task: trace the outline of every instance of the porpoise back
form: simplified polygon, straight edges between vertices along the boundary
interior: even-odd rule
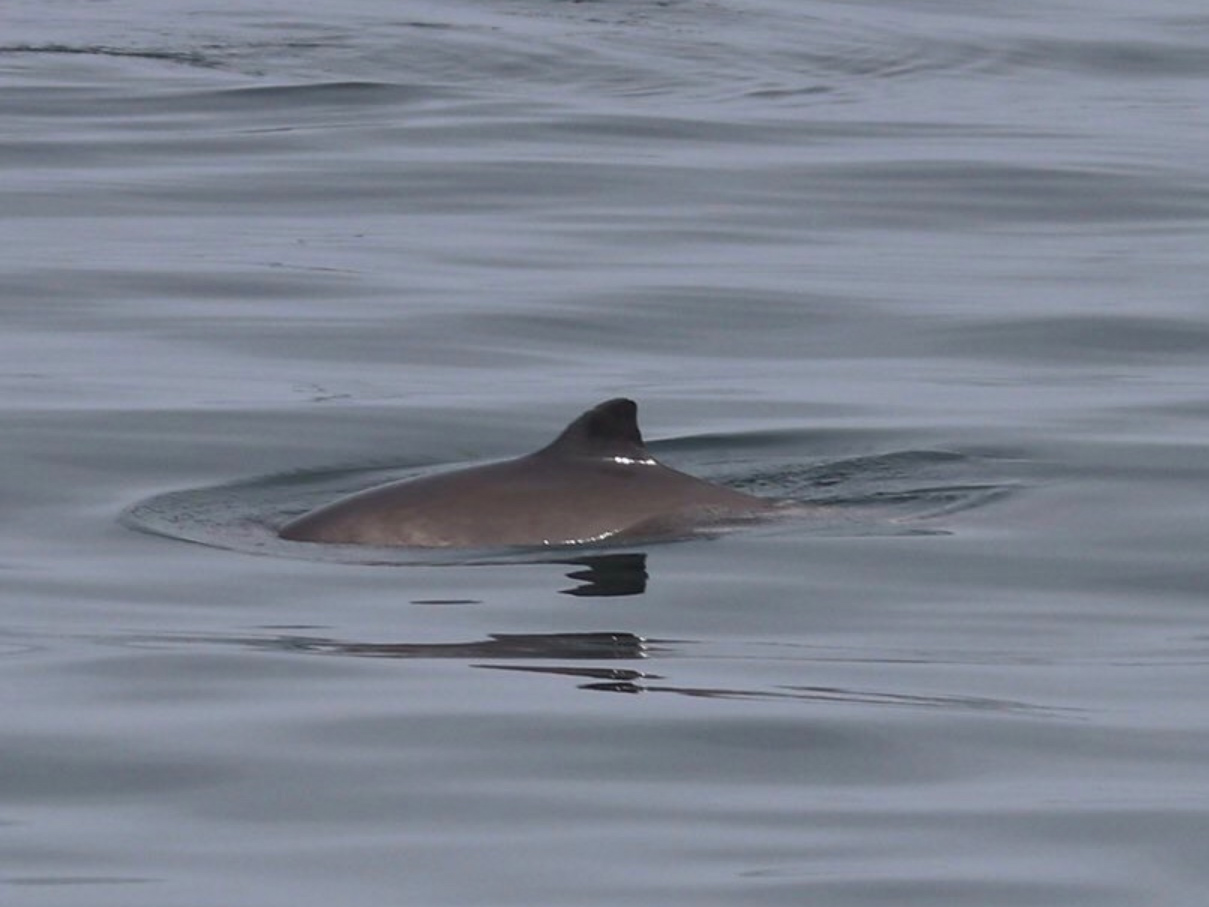
[[[429,548],[481,548],[503,546],[562,546],[614,540],[648,539],[687,533],[696,527],[739,519],[773,509],[777,502],[712,484],[661,464],[646,450],[637,421],[637,404],[620,397],[600,404],[579,416],[548,446],[519,458],[376,487],[345,497],[287,523],[278,533],[284,539],[307,542]]]

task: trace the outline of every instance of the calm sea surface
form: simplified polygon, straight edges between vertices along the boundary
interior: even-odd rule
[[[1202,0],[938,3],[933,0],[569,0],[7,1],[0,54],[0,903],[22,907],[238,907],[598,905],[1203,905],[1209,882],[1209,17]],[[273,539],[265,526],[340,492],[400,474],[528,452],[590,405],[621,394],[637,399],[651,448],[670,464],[753,491],[819,502],[821,515],[707,539],[610,550],[433,557],[337,557]]]

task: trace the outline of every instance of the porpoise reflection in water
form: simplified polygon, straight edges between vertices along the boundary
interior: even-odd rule
[[[549,446],[515,459],[376,487],[345,497],[287,523],[278,533],[284,539],[307,542],[429,548],[475,548],[505,546],[561,546],[617,540],[647,540],[685,535],[701,527],[737,522],[778,508],[778,502],[712,484],[661,464],[646,449],[637,422],[637,405],[632,400],[620,398],[603,402],[575,419]]]

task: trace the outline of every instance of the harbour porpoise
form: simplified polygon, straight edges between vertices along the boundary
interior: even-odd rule
[[[608,541],[644,540],[689,534],[695,528],[738,521],[778,507],[776,501],[712,484],[659,463],[645,447],[637,422],[637,404],[620,397],[601,403],[578,417],[548,446],[520,458],[380,486],[356,493],[298,517],[278,530],[282,539],[308,542],[430,548],[477,548],[503,546],[563,546]]]

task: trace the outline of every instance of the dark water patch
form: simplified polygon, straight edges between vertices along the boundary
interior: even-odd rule
[[[95,168],[125,173],[139,166],[147,179],[160,168],[172,167],[174,181],[196,161],[198,171],[215,170],[219,161],[236,162],[226,172],[227,177],[262,157],[327,151],[352,129],[375,134],[374,142],[383,123],[406,119],[449,94],[436,87],[379,82],[320,82],[250,86],[242,81],[235,85],[197,87],[169,81],[116,90],[105,83],[15,87],[0,97],[0,114],[8,118],[14,134],[1,150],[0,162],[11,162],[35,170]],[[74,135],[71,141],[62,140],[67,131]]]
[[[905,28],[870,26],[848,29],[833,23],[813,45],[793,51],[786,49],[776,58],[786,70],[795,70],[833,79],[848,87],[859,81],[908,81],[930,76],[968,74],[991,69],[995,64],[999,51],[993,42],[971,38],[963,39],[939,33],[913,32]]]
[[[580,689],[600,692],[673,694],[693,698],[738,701],[793,701],[810,704],[866,705],[981,712],[1001,714],[1059,715],[1058,710],[1017,701],[971,696],[913,695],[896,692],[834,687],[780,686],[765,689],[722,686],[714,687],[667,684],[665,676],[644,671],[597,668],[478,664],[473,667],[570,677],[589,681],[578,685]]]
[[[287,84],[241,86],[233,88],[182,93],[162,99],[185,109],[222,113],[250,109],[258,113],[279,112],[283,109],[305,109],[311,107],[347,110],[350,105],[356,107],[394,106],[446,95],[439,87],[431,85],[422,86],[373,81],[331,81]]]
[[[508,660],[529,658],[585,660],[608,659],[640,659],[648,656],[647,640],[631,633],[597,632],[592,633],[512,634],[490,634],[487,640],[451,643],[372,643],[299,636],[244,640],[241,644],[282,652],[326,654],[395,659],[501,659]]]
[[[110,114],[152,117],[145,125],[167,127],[187,122],[199,131],[211,131],[219,122],[224,133],[252,127],[264,131],[292,126],[298,128],[326,125],[330,127],[365,121],[374,116],[382,117],[388,111],[448,97],[450,93],[437,86],[356,80],[266,84],[240,84],[228,87],[163,91],[134,95],[111,102]],[[217,117],[209,126],[199,118],[209,115]],[[127,129],[138,124],[126,122]]]
[[[357,81],[263,84],[240,83],[233,86],[194,88],[172,83],[119,88],[104,83],[57,86],[23,86],[8,91],[0,102],[0,112],[45,120],[67,117],[83,118],[85,122],[101,124],[115,134],[154,127],[169,128],[189,121],[199,132],[237,130],[245,113],[267,126],[313,110],[343,113],[347,116],[359,109],[405,106],[449,95],[438,87],[385,82]],[[222,114],[222,119],[206,122],[195,118],[204,114]]]
[[[1077,316],[1029,318],[995,321],[972,327],[955,328],[944,331],[947,346],[968,355],[1028,360],[1039,359],[1062,363],[1116,363],[1158,361],[1174,359],[1202,359],[1209,354],[1209,326],[1200,321],[1133,314],[1109,314],[1090,313]]]
[[[896,689],[795,684],[741,685],[710,685],[672,681],[668,678],[687,655],[685,640],[648,639],[630,632],[576,632],[531,634],[490,633],[486,639],[454,642],[369,642],[299,634],[260,636],[147,636],[120,638],[122,645],[151,646],[160,651],[185,648],[194,653],[198,647],[236,647],[286,655],[314,655],[408,661],[421,660],[465,661],[472,668],[572,679],[579,689],[593,692],[670,694],[695,699],[741,702],[795,702],[812,705],[891,707],[1004,716],[1030,715],[1035,717],[1068,718],[1079,714],[1078,710],[1039,705],[1019,700],[963,694],[911,693]],[[618,667],[615,661],[649,662],[653,660],[661,666],[658,673],[647,667]],[[693,673],[701,671],[701,663],[694,662]]]
[[[12,640],[0,641],[0,658],[20,657],[44,652],[47,648],[44,643],[29,642]],[[9,631],[4,636],[18,636],[20,635]],[[0,565],[0,569],[9,569],[8,565]]]
[[[795,291],[713,284],[629,287],[624,299],[590,293],[572,299],[511,306],[508,311],[479,313],[465,318],[467,329],[485,330],[492,336],[553,349],[614,347],[710,360],[750,357],[753,348],[764,358],[838,357],[851,352],[854,347],[867,351],[915,342],[919,328],[912,318],[881,310],[870,301],[847,297],[832,297],[806,290]],[[448,316],[421,320],[420,329],[437,335],[437,322],[449,323]]]
[[[378,155],[342,170],[327,168],[315,148],[284,161],[268,155],[263,167],[248,167],[216,173],[198,169],[183,180],[179,174],[153,171],[134,184],[92,186],[68,200],[29,190],[12,192],[11,198],[24,206],[44,205],[44,215],[65,214],[69,200],[77,207],[85,202],[93,213],[160,213],[165,206],[192,212],[194,216],[227,215],[238,209],[259,213],[270,209],[281,215],[376,217],[398,217],[401,206],[430,216],[488,214],[517,209],[563,212],[571,207],[588,208],[594,199],[612,195],[614,204],[635,203],[642,197],[665,187],[665,177],[651,168],[637,165],[480,159],[457,162],[421,160],[409,164],[389,154]]]
[[[296,361],[301,351],[314,363],[376,363],[396,369],[401,362],[411,366],[432,366],[476,372],[548,367],[556,353],[546,345],[502,342],[498,336],[489,342],[490,332],[483,330],[489,320],[488,314],[458,316],[416,314],[404,319],[375,316],[363,318],[326,319],[318,312],[314,323],[299,319],[276,319],[268,312],[259,317],[239,318],[239,332],[231,332],[230,323],[205,313],[190,321],[177,316],[165,320],[190,337],[226,349],[237,349],[258,357],[278,357],[287,361]],[[299,295],[299,299],[315,299],[323,303],[323,290],[342,280],[338,275],[327,275],[326,279],[309,280],[310,288]],[[262,287],[270,292],[276,284],[286,288],[296,281],[286,277],[280,281],[270,275]],[[321,324],[322,343],[314,343],[317,322]],[[359,293],[369,289],[359,284]]]
[[[563,67],[563,76],[582,93],[654,105],[673,99],[683,102],[722,102],[736,98],[851,99],[872,84],[976,73],[990,69],[1002,53],[995,39],[957,36],[935,27],[919,27],[915,17],[832,15],[823,10],[761,8],[740,10],[724,3],[664,7],[624,3],[544,6],[531,12],[531,19],[557,26],[544,44],[575,64]],[[483,60],[479,65],[506,73],[536,90],[548,89],[541,77],[552,62],[522,45],[500,54],[505,41],[494,42],[496,58]]]
[[[109,102],[114,116],[126,115],[125,131],[136,130],[142,135],[183,131],[200,138],[216,133],[231,136],[263,136],[282,132],[317,148],[323,145],[321,135],[338,135],[352,128],[375,130],[385,122],[405,119],[432,103],[452,99],[452,93],[438,86],[376,81],[354,81],[350,80],[225,86],[218,88],[177,90],[143,94]],[[265,145],[243,146],[245,151],[276,147],[262,139]]]
[[[844,222],[886,228],[955,227],[972,224],[998,229],[1029,223],[1082,228],[1092,223],[1129,225],[1144,222],[1203,220],[1209,212],[1209,188],[1199,176],[1193,183],[1172,179],[1171,174],[1142,169],[1130,170],[1104,166],[1066,166],[1021,164],[1004,161],[967,158],[962,160],[902,160],[885,163],[827,164],[812,168],[800,178],[817,183],[821,194],[838,202],[841,191],[846,197]]]
[[[390,659],[449,659],[453,660],[494,659],[619,660],[644,659],[655,653],[667,651],[666,646],[627,632],[574,632],[534,634],[490,633],[486,639],[446,643],[376,642],[346,640],[298,633],[262,636],[135,635],[102,638],[101,642],[111,645],[115,642],[125,648],[148,649],[163,652],[186,649],[195,657],[213,660],[213,655],[201,656],[197,647],[237,647],[275,653],[332,655]],[[208,669],[214,676],[228,676],[233,664],[223,662]],[[243,662],[243,669],[234,676],[256,669]]]
[[[767,470],[754,469],[742,474],[727,474],[728,484],[753,494],[767,494],[826,509],[820,514],[825,525],[832,509],[837,517],[851,519],[864,511],[880,521],[912,520],[938,516],[987,505],[1012,493],[1018,486],[1017,481],[1003,477],[1008,470],[1002,463],[953,452],[920,450],[865,456],[805,465],[783,465]],[[861,530],[876,532],[875,525]],[[825,532],[839,527],[823,526]],[[907,531],[907,526],[899,524],[900,531]],[[856,531],[856,527],[848,523],[849,530]]]
[[[158,268],[120,269],[101,267],[80,267],[16,271],[6,277],[7,298],[4,316],[10,325],[64,333],[95,334],[134,332],[142,336],[157,334],[206,338],[230,331],[234,320],[243,321],[252,332],[288,308],[294,314],[309,302],[318,309],[328,306],[333,290],[344,288],[350,277],[340,272],[242,264],[221,269]],[[72,296],[72,291],[87,287],[87,296]]]
[[[1058,72],[1077,73],[1108,81],[1133,83],[1140,79],[1202,79],[1209,76],[1209,47],[1202,43],[1192,44],[1168,37],[1162,40],[1143,38],[1083,38],[1035,37],[1010,41],[1003,56],[1017,66]]]
[[[136,877],[85,875],[62,875],[60,876],[17,876],[0,878],[0,884],[6,885],[36,887],[118,885],[128,885],[143,884],[162,880],[150,877]]]
[[[165,62],[181,65],[206,68],[216,68],[220,65],[218,61],[199,51],[193,50],[175,50],[123,47],[100,45],[79,45],[47,43],[45,44],[20,44],[0,46],[0,54],[62,55],[100,57],[127,58]]]
[[[162,753],[130,752],[118,737],[79,736],[65,732],[61,734],[37,734],[27,731],[21,735],[5,734],[3,740],[5,754],[4,771],[0,775],[0,795],[7,805],[58,803],[77,808],[84,803],[128,803],[133,800],[147,800],[188,789],[213,786],[230,780],[231,772],[227,767]]]

